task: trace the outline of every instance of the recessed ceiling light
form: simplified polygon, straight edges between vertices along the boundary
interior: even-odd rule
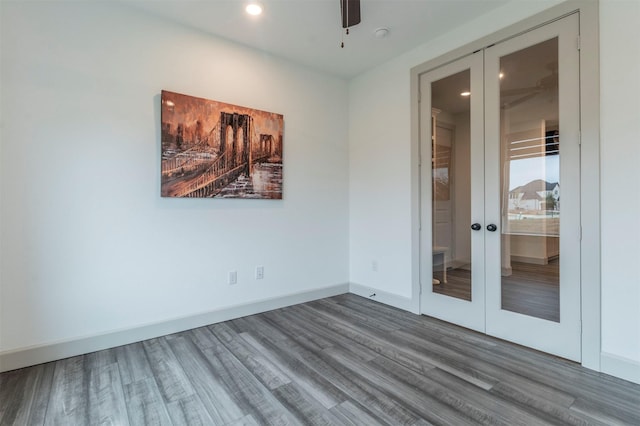
[[[471,95],[471,92],[467,91],[465,91],[459,94],[462,96],[467,97]]]
[[[253,16],[256,16],[261,14],[263,10],[262,6],[260,4],[256,3],[250,3],[245,7],[245,11],[249,14]]]
[[[504,77],[504,73],[502,72],[500,72],[499,75],[499,79],[502,79]]]

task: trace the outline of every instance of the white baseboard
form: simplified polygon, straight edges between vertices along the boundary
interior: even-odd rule
[[[170,334],[224,321],[323,298],[343,294],[349,292],[349,284],[345,283],[314,290],[254,302],[244,305],[239,305],[212,311],[141,326],[130,329],[115,331],[99,335],[91,336],[70,340],[0,352],[0,372],[7,371],[93,352]]]
[[[601,356],[601,372],[624,379],[635,383],[640,384],[640,362],[608,353],[602,351]]]
[[[407,311],[417,314],[419,313],[417,305],[411,298],[404,297],[394,294],[386,292],[370,287],[355,283],[349,283],[349,292],[376,301]]]

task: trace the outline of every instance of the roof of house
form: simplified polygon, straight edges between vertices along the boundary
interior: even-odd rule
[[[537,199],[541,200],[544,198],[539,195],[539,192],[552,191],[558,184],[558,182],[548,182],[542,179],[538,179],[530,182],[524,185],[516,187],[509,192],[513,194],[523,193],[522,199]]]

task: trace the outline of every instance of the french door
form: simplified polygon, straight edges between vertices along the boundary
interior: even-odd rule
[[[421,229],[421,312],[426,314],[501,338],[577,361],[581,357],[580,322],[580,185],[578,16],[574,14],[477,52],[420,75]]]

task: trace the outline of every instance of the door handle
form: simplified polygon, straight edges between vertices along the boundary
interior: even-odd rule
[[[497,230],[497,226],[494,224],[491,224],[487,225],[487,230],[491,232],[495,232]]]
[[[481,225],[478,223],[474,223],[471,225],[471,229],[475,231],[479,231],[481,229]]]

